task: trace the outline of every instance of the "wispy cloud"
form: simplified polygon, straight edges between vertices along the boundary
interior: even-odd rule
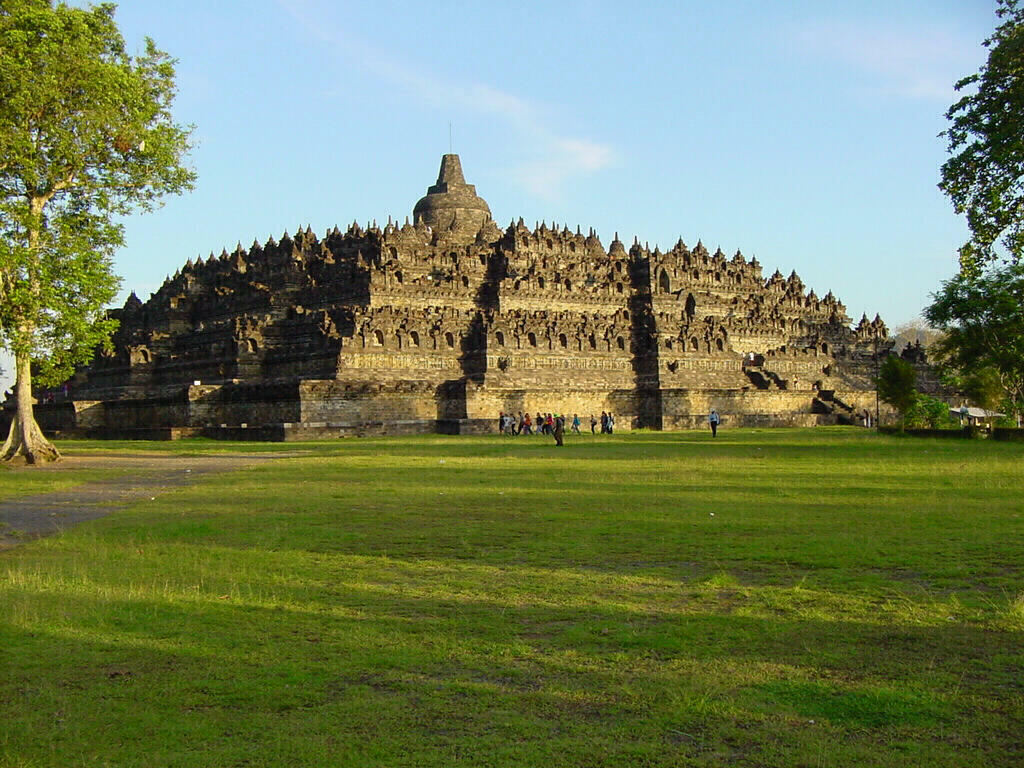
[[[318,0],[277,0],[311,35],[343,52],[374,76],[439,110],[459,109],[495,117],[529,139],[534,151],[533,157],[523,162],[513,172],[513,178],[531,194],[550,200],[558,197],[564,185],[573,178],[593,173],[611,165],[616,157],[610,145],[579,136],[566,135],[555,127],[542,105],[484,83],[447,81],[406,64],[349,35],[344,28]]]
[[[606,145],[582,139],[578,139],[550,136],[544,157],[522,164],[513,174],[515,181],[539,198],[553,198],[564,182],[574,176],[599,170],[611,164],[615,160],[611,148]]]
[[[953,82],[978,68],[979,42],[953,30],[930,26],[926,23],[912,27],[882,26],[859,22],[820,21],[804,23],[794,28],[792,38],[794,43],[808,53],[847,64],[873,76],[873,86],[884,93],[911,99],[932,100],[948,103],[954,95]]]

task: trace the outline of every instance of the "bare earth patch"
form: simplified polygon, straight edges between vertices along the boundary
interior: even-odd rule
[[[186,485],[205,475],[239,469],[272,460],[297,455],[293,453],[183,456],[172,456],[142,453],[136,454],[113,453],[65,457],[59,462],[43,468],[25,468],[16,471],[58,473],[69,470],[92,469],[111,469],[111,475],[102,481],[85,483],[70,490],[14,498],[0,501],[0,551],[11,548],[32,539],[56,533],[77,524],[101,517],[138,499],[152,498],[166,491]]]

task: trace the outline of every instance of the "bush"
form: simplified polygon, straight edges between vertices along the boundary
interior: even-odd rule
[[[1017,413],[1021,411],[1021,405],[1006,397],[1002,402],[998,410],[1006,415],[996,420],[995,426],[1015,429],[1018,427],[1017,418]]]
[[[905,416],[905,424],[907,428],[918,429],[924,428],[929,429],[952,429],[960,427],[959,421],[950,414],[948,404],[940,399],[925,394],[917,393],[913,403],[907,410]]]

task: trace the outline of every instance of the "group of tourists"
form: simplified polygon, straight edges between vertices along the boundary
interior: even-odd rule
[[[556,413],[537,413],[535,417],[528,412],[520,412],[516,414],[501,412],[499,418],[499,432],[510,436],[523,435],[553,435],[560,422],[563,432],[568,421],[570,431],[581,434],[583,423],[578,414],[574,413],[570,420],[567,415]],[[592,414],[589,418],[589,426],[592,434],[597,434],[598,424],[602,434],[613,434],[615,421],[612,413],[602,411],[600,420]]]
[[[562,445],[562,437],[564,433],[567,417],[559,413],[537,413],[535,419],[529,412],[516,414],[500,412],[498,426],[501,433],[510,436],[525,435],[549,435],[554,437],[558,445]],[[602,411],[599,421],[592,413],[589,418],[589,425],[592,434],[597,434],[596,429],[599,424],[601,434],[613,434],[615,422],[613,413]],[[721,418],[716,409],[712,408],[707,418],[712,432],[712,436],[716,437]],[[570,430],[578,435],[581,434],[581,421],[578,415],[574,413],[570,423]]]
[[[528,412],[519,412],[515,414],[502,412],[499,417],[499,429],[501,433],[512,436],[524,434],[531,435],[553,435],[559,424],[564,431],[567,419],[566,415],[558,413],[537,413],[535,418]],[[580,433],[581,422],[577,414],[573,414],[570,429],[578,434]]]

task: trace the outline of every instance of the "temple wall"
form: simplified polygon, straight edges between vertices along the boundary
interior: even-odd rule
[[[810,411],[812,399],[805,393],[799,392],[752,390],[730,390],[664,389],[661,394],[663,428],[671,430],[707,428],[707,416],[713,407],[721,415],[723,428],[742,426],[814,426],[821,422],[818,416]]]
[[[488,354],[487,359],[487,379],[500,385],[520,389],[541,388],[545,390],[562,386],[582,386],[592,389],[610,389],[633,388],[635,377],[632,360],[625,354],[585,353],[557,354],[539,350],[511,352],[507,354]]]
[[[187,426],[191,423],[189,403],[186,396],[180,395],[176,397],[151,397],[143,399],[129,399],[108,401],[104,404],[105,416],[105,427],[123,430],[132,430],[165,427]]]
[[[407,381],[394,386],[374,382],[302,381],[299,387],[301,402],[300,418],[293,420],[305,423],[316,422],[355,424],[366,422],[379,422],[421,420],[436,420],[445,407],[437,401],[441,396],[436,385],[421,381]]]
[[[503,312],[576,312],[582,314],[597,314],[610,316],[627,306],[629,295],[629,286],[625,285],[623,294],[611,294],[604,296],[591,296],[584,294],[577,295],[555,291],[545,292],[521,293],[502,291],[501,298],[501,308]]]
[[[599,416],[602,411],[615,413],[616,428],[623,430],[630,429],[639,411],[638,395],[633,389],[615,390],[591,388],[572,383],[566,383],[560,386],[521,388],[486,385],[480,387],[468,386],[466,398],[466,412],[469,419],[490,420],[496,426],[500,412],[517,414],[521,412],[528,412],[535,417],[537,413],[562,413],[571,418],[574,413],[579,414],[583,429],[589,431],[589,415]]]
[[[347,353],[343,353],[338,357],[337,375],[344,377],[353,377],[360,380],[366,380],[372,377],[383,382],[406,380],[411,375],[432,380],[440,381],[458,377],[462,374],[462,363],[457,352],[453,350],[437,350],[434,354],[391,351],[381,349]]]
[[[779,347],[786,343],[787,338],[786,334],[779,332],[774,333],[768,332],[756,332],[738,331],[734,329],[730,334],[730,346],[736,352],[742,355],[746,355],[750,353],[760,354],[765,350]]]
[[[878,374],[878,367],[875,362],[868,360],[864,362],[856,362],[850,361],[838,362],[831,368],[831,376],[838,382],[836,388],[848,390],[870,390],[873,394],[874,388],[874,381]]]
[[[221,425],[236,426],[243,424],[252,425],[263,425],[300,420],[301,406],[298,382],[269,383],[263,384],[249,383],[218,385],[193,385],[186,388],[189,408],[189,420],[186,425],[193,427],[216,427]]]
[[[668,350],[662,352],[658,373],[660,383],[663,388],[740,388],[751,385],[743,370],[742,360],[733,355],[717,357],[711,356],[692,356],[685,353],[675,353]]]
[[[475,307],[475,287],[471,291],[468,287],[457,291],[443,291],[439,289],[427,291],[405,291],[401,292],[393,291],[372,294],[369,303],[369,308],[391,308],[397,304],[408,310],[423,310],[435,308],[442,304],[446,306],[465,311],[472,311]]]
[[[36,403],[33,408],[36,422],[45,433],[65,432],[82,429],[103,427],[107,418],[103,401],[78,401],[66,400],[53,403]],[[9,412],[3,409],[0,413],[0,431],[8,430],[10,425]]]

